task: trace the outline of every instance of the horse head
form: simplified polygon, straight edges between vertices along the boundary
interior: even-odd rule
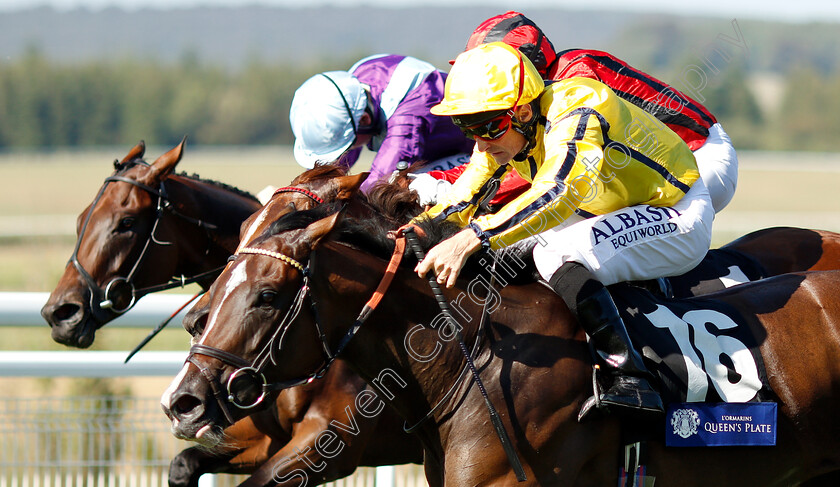
[[[345,176],[334,170],[317,167],[295,179],[292,186],[278,189],[263,208],[241,226],[241,241],[237,253],[204,297],[196,303],[184,319],[184,326],[193,337],[193,352],[182,373],[183,380],[173,383],[162,399],[164,409],[172,420],[174,432],[180,437],[214,443],[223,427],[248,414],[250,409],[263,401],[264,393],[307,381],[310,377],[281,380],[282,387],[262,387],[284,373],[275,367],[266,371],[245,362],[257,360],[276,361],[270,342],[295,343],[300,335],[321,340],[322,336],[311,331],[315,323],[311,310],[303,263],[340,219],[338,208],[346,205],[346,212],[362,218],[372,211],[365,198],[352,198],[367,175]],[[315,354],[297,361],[295,365],[310,366],[315,372],[325,361],[317,351],[321,349],[320,344]],[[265,336],[265,323],[276,323],[285,330],[281,338]],[[408,212],[410,204],[398,198],[388,197],[393,206]],[[220,309],[241,309],[242,305],[253,310],[243,314],[225,315]],[[240,344],[238,332],[243,326],[251,330],[249,338]],[[313,194],[318,194],[324,204],[312,205],[305,202]],[[261,352],[269,358],[256,358]]]
[[[321,347],[332,347],[318,330],[309,295],[307,266],[310,254],[333,229],[341,214],[335,210],[340,202],[305,210],[287,212],[272,223],[266,231],[239,248],[237,253],[210,289],[204,303],[199,303],[185,322],[192,333],[200,333],[181,372],[162,397],[162,407],[172,422],[173,433],[179,437],[214,444],[219,442],[222,428],[249,414],[252,408],[265,403],[266,395],[285,388],[306,383],[323,374],[331,361],[329,348],[324,348],[326,356],[320,353]],[[315,340],[318,346],[296,355],[295,364],[286,370],[277,357],[284,345],[301,343],[305,340]],[[290,377],[300,369],[310,371],[302,377]],[[285,211],[283,207],[274,204],[275,210]]]
[[[294,179],[289,186],[277,189],[266,204],[241,224],[238,247],[250,245],[254,239],[264,234],[275,220],[294,211],[307,210],[326,201],[348,201],[369,175],[367,171],[356,175],[345,175],[344,169],[334,165],[322,165],[303,173]],[[194,339],[200,336],[205,326],[209,309],[209,294],[204,294],[193,306],[184,318],[183,326]]]
[[[394,405],[431,447],[440,453],[437,417],[447,417],[458,400],[466,367],[460,348],[453,344],[453,329],[440,322],[435,298],[426,283],[404,266],[398,268],[387,297],[373,314],[364,311],[385,270],[381,240],[387,225],[373,222],[377,231],[365,232],[366,219],[353,216],[351,211],[326,205],[314,209],[289,213],[274,221],[269,230],[243,247],[214,284],[202,312],[203,332],[193,345],[186,363],[160,400],[176,436],[214,446],[222,440],[222,429],[268,401],[265,397],[281,389],[309,382],[324,375],[335,358],[345,358]],[[493,349],[501,358],[488,375],[507,374],[515,351],[525,346],[535,351],[522,361],[544,369],[559,367],[560,357],[573,357],[575,367],[564,374],[567,384],[586,384],[585,342],[576,327],[550,327],[551,319],[559,318],[570,324],[567,310],[556,303],[530,313],[524,333],[515,333],[511,324],[522,319],[523,310],[532,301],[524,290],[509,289],[508,295],[516,305],[494,312]],[[479,301],[498,304],[497,298],[472,293],[458,307],[474,319],[483,315]],[[472,320],[463,336],[474,352],[488,346],[479,335],[481,318]],[[472,398],[462,414],[479,414],[484,403]],[[531,290],[541,301],[551,297],[551,292],[534,285]],[[353,339],[364,321],[365,337]],[[581,403],[585,395],[570,395],[568,400]],[[496,402],[503,401],[499,388],[493,391]],[[440,362],[448,365],[448,370],[435,369]],[[460,284],[460,290],[479,288]],[[562,414],[571,415],[569,407]]]
[[[120,161],[115,161],[115,172],[107,178],[92,202],[77,218],[77,241],[64,273],[40,313],[51,326],[53,340],[66,345],[85,348],[92,344],[97,330],[132,307],[136,300],[179,275],[183,283],[189,273],[197,274],[221,265],[233,249],[225,249],[227,219],[239,219],[232,231],[234,235],[241,221],[260,206],[255,199],[236,190],[173,174],[183,155],[185,140],[150,164],[144,161],[145,143],[139,143]],[[213,276],[205,276],[200,283],[208,285]],[[219,205],[208,204],[218,199]]]
[[[330,317],[335,306],[349,312],[362,308],[369,295],[359,289],[375,285],[380,276],[375,273],[358,274],[356,296],[344,306],[336,306],[334,300],[317,307],[310,291],[309,260],[322,245],[331,245],[330,234],[340,234],[336,227],[347,222],[354,229],[356,238],[364,239],[378,233],[380,245],[388,228],[396,228],[409,217],[420,211],[415,196],[383,186],[375,191],[378,204],[372,205],[368,196],[348,199],[339,211],[342,197],[309,210],[294,211],[274,197],[252,220],[263,222],[262,232],[243,224],[243,240],[235,256],[205,296],[186,317],[184,324],[194,338],[190,356],[182,371],[162,397],[162,406],[172,421],[174,433],[181,437],[214,443],[221,428],[247,414],[247,410],[263,402],[265,394],[320,377],[347,343],[345,328],[325,331],[322,325],[349,321]],[[333,264],[318,263],[319,287]],[[334,195],[352,195],[358,186],[354,184]],[[378,232],[368,232],[364,226],[369,222]],[[425,304],[434,303],[432,296],[424,296]]]

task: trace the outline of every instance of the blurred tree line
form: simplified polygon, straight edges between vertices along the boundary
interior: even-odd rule
[[[186,134],[194,143],[247,145],[288,144],[294,141],[287,116],[295,88],[314,73],[350,65],[356,60],[323,60],[317,65],[292,67],[254,61],[236,72],[202,64],[187,52],[178,65],[146,60],[129,60],[69,65],[51,62],[34,49],[15,62],[0,62],[0,149],[28,147],[60,147],[131,144],[140,138],[164,145],[174,145]],[[840,74],[805,65],[782,74],[782,90],[771,108],[759,103],[763,93],[757,93],[744,66],[731,62],[703,90],[703,102],[722,123],[738,148],[777,150],[834,150],[834,135],[840,133]],[[674,81],[658,73],[652,73],[666,81]]]
[[[126,144],[142,139],[165,145],[176,143],[186,134],[194,142],[206,144],[279,144],[294,141],[287,118],[294,90],[317,70],[253,63],[235,73],[201,64],[188,53],[177,66],[154,61],[126,60],[117,62],[65,65],[49,62],[35,49],[16,63],[0,63],[0,148],[21,147],[53,147]]]

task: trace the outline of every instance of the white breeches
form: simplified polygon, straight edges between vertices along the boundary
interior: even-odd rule
[[[574,216],[562,224],[532,238],[538,241],[533,253],[537,269],[544,279],[549,280],[555,271],[566,262],[575,261],[587,267],[602,284],[608,285],[623,281],[645,280],[682,274],[696,266],[704,257],[710,246],[712,225],[715,213],[708,191],[702,179],[698,179],[684,197],[671,208],[638,205],[618,210],[608,214],[586,219]]]
[[[720,212],[731,200],[736,190],[738,174],[738,159],[730,138],[718,122],[709,129],[709,136],[703,146],[696,150],[694,154],[701,177],[708,188],[712,203],[716,213]]]

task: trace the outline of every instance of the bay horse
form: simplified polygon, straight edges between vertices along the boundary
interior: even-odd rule
[[[759,262],[766,271],[768,277],[792,272],[840,269],[840,234],[834,232],[791,227],[772,227],[751,232],[721,247],[721,248],[734,250],[749,256]]]
[[[250,194],[221,183],[175,173],[185,148],[183,142],[150,164],[144,162],[145,144],[141,141],[120,161],[115,163],[115,173],[107,179],[93,202],[77,218],[77,244],[63,275],[41,312],[52,328],[53,338],[64,345],[86,348],[94,341],[95,331],[122,314],[146,292],[154,292],[169,284],[172,276],[205,276],[197,281],[206,290],[244,237],[261,226],[260,203]],[[229,427],[225,432],[225,450],[211,452],[199,447],[186,448],[173,459],[170,468],[171,485],[195,486],[203,472],[252,474],[248,481],[252,485],[267,485],[296,471],[300,462],[282,462],[297,458],[295,451],[312,451],[311,431],[319,432],[349,404],[354,408],[353,399],[367,385],[342,362],[326,380],[282,392],[263,409]],[[320,480],[334,480],[350,474],[359,465],[387,465],[422,461],[420,445],[396,427],[399,417],[387,410],[375,421],[365,418],[365,432],[341,456],[319,472]],[[294,179],[295,190],[277,192],[265,209],[281,213],[311,207],[323,199],[341,199],[343,192],[359,185],[363,176],[347,176],[336,168],[317,168]],[[100,306],[105,298],[117,303],[120,308]],[[128,284],[103,291],[113,281]],[[310,452],[305,461],[318,462]],[[176,283],[191,279],[178,277]]]
[[[78,217],[79,235],[74,257],[81,269],[71,262],[41,313],[51,325],[57,341],[72,346],[90,346],[96,330],[121,314],[111,309],[99,307],[107,283],[134,270],[141,292],[131,296],[116,297],[116,302],[131,302],[141,297],[143,287],[150,291],[173,280],[183,282],[185,276],[209,275],[197,281],[204,289],[241,240],[257,236],[270,221],[260,217],[259,204],[252,196],[223,184],[174,173],[184,149],[183,143],[148,165],[144,162],[145,144],[141,141],[117,164],[117,176],[135,181],[116,180],[104,183],[101,196]],[[174,485],[196,485],[199,476],[204,472],[253,473],[249,482],[260,484],[291,475],[301,463],[289,462],[285,471],[280,463],[296,456],[293,450],[307,451],[306,428],[320,433],[336,414],[327,412],[332,396],[350,401],[365,385],[340,361],[330,375],[336,378],[344,377],[344,391],[332,392],[335,386],[322,381],[281,393],[271,405],[225,430],[228,450],[213,453],[201,448],[188,448],[173,459],[169,481]],[[365,443],[359,439],[336,461],[329,462],[328,469],[319,473],[325,481],[348,475],[355,466],[419,462],[420,448],[392,427],[398,419],[386,410],[379,419],[379,430],[366,425],[364,432],[376,431],[375,440]],[[806,265],[793,259],[819,257],[819,263],[831,262],[831,235],[821,235],[805,229],[783,229],[764,238],[752,239],[755,254],[772,247],[764,261],[790,266]],[[342,192],[353,187],[357,180],[326,166],[302,174],[291,184],[327,200],[343,198]],[[275,195],[266,211],[274,213],[311,207],[316,202],[302,193],[290,192]],[[143,188],[162,188],[165,181],[167,199],[164,212],[160,215],[156,195]],[[799,252],[791,253],[784,243],[797,242]],[[161,220],[154,232],[158,243],[142,231],[151,236],[155,217]],[[240,224],[253,213],[245,227],[248,231],[239,236]],[[141,259],[143,245],[153,245],[146,257]],[[94,283],[93,287],[81,273],[87,273]],[[170,212],[174,208],[188,219]],[[118,221],[125,231],[115,231]],[[127,293],[131,287],[115,288]],[[306,457],[317,466],[323,463]],[[91,221],[84,224],[89,212]]]
[[[146,293],[158,291],[169,283],[196,282],[206,290],[238,243],[240,223],[262,206],[256,198],[244,192],[223,184],[173,173],[182,156],[185,140],[150,164],[144,162],[145,144],[141,141],[119,162],[115,161],[115,172],[107,178],[94,200],[77,218],[77,242],[63,274],[40,312],[51,328],[52,337],[57,343],[85,349],[92,344],[97,330],[129,309]]]
[[[319,376],[339,352],[416,431],[425,448],[425,467],[429,485],[515,485],[516,478],[487,418],[484,404],[473,381],[461,379],[466,362],[447,327],[437,321],[440,312],[429,286],[406,266],[397,269],[392,283],[373,312],[359,314],[386,272],[386,233],[396,227],[344,219],[343,212],[321,207],[275,221],[272,231],[243,248],[210,289],[210,318],[183,368],[160,400],[176,434],[188,436],[226,426],[229,417],[247,414],[241,407],[254,392]],[[837,415],[840,369],[831,366],[840,352],[840,303],[834,297],[840,283],[840,271],[786,274],[686,301],[715,302],[739,311],[757,340],[770,386],[779,399],[776,447],[747,447],[667,449],[658,434],[653,436],[647,464],[658,486],[791,486],[840,469],[840,419]],[[459,307],[465,342],[477,346],[474,358],[489,397],[512,435],[515,452],[524,465],[528,485],[566,485],[601,486],[616,483],[622,423],[612,416],[579,424],[576,414],[591,392],[592,362],[585,335],[563,303],[550,289],[538,283],[503,286],[492,314],[483,309],[493,293],[476,296],[467,272],[445,296]],[[337,447],[334,440],[325,435],[325,446]]]

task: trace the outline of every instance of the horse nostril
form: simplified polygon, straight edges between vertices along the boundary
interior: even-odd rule
[[[206,324],[208,314],[206,309],[201,309],[199,312],[194,309],[186,314],[182,323],[187,332],[193,337],[198,337],[202,335]]]
[[[177,418],[181,418],[189,416],[195,416],[200,415],[203,411],[203,407],[200,400],[191,394],[182,394],[173,401],[171,409],[172,414]]]
[[[81,306],[74,304],[63,304],[55,309],[52,314],[56,322],[61,322],[72,318],[78,314],[82,310]]]

